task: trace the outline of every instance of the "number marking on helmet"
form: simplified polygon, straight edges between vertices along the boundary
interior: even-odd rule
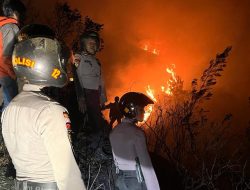
[[[61,73],[61,71],[60,70],[55,68],[52,73],[51,76],[56,79],[58,78],[58,77]]]
[[[14,57],[13,60],[13,64],[14,66],[21,65],[19,66],[24,66],[32,68],[34,68],[35,64],[35,61],[32,60],[28,58],[20,57]]]

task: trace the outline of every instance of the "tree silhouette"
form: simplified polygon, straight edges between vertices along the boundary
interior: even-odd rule
[[[61,40],[62,41],[67,42],[67,44],[71,44],[74,38],[74,36],[77,36],[82,30],[84,26],[83,22],[82,21],[82,16],[80,12],[76,9],[72,9],[65,1],[65,3],[61,3],[57,2],[54,9],[52,22],[51,25],[55,32],[57,39]]]

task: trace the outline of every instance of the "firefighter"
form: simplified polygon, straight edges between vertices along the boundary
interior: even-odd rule
[[[112,131],[110,135],[110,139],[114,160],[117,170],[117,178],[115,183],[117,190],[160,190],[157,178],[153,167],[151,161],[147,148],[146,142],[145,135],[142,129],[138,127],[137,122],[142,122],[144,118],[144,107],[149,104],[153,104],[153,101],[145,95],[141,93],[135,92],[128,92],[122,96],[119,103],[120,107],[122,113],[125,117],[120,124],[117,125]]]
[[[2,132],[6,146],[16,169],[15,190],[37,189],[50,190],[67,190],[71,189],[78,190],[86,190],[81,176],[81,174],[74,157],[69,135],[70,127],[70,121],[67,110],[57,102],[52,99],[43,92],[43,88],[51,86],[58,87],[63,87],[67,82],[66,68],[67,58],[62,53],[63,51],[59,43],[55,38],[54,33],[48,26],[34,24],[26,26],[19,32],[19,41],[15,46],[12,58],[12,63],[17,77],[25,82],[22,92],[15,97],[4,111],[2,115]]]
[[[100,38],[98,33],[92,31],[88,31],[83,33],[80,37],[80,53],[74,55],[74,60],[73,62],[75,66],[78,79],[81,89],[77,89],[78,93],[78,102],[80,110],[83,112],[87,111],[89,124],[91,127],[89,133],[89,138],[92,142],[90,143],[93,149],[97,148],[99,142],[103,132],[102,133],[101,120],[102,120],[101,105],[104,105],[107,100],[106,94],[106,90],[104,85],[104,81],[102,77],[101,65],[99,61],[96,57],[96,53],[97,53],[100,47]]]
[[[119,106],[119,98],[117,95],[114,99],[114,100],[113,104],[112,102],[106,105],[102,108],[103,110],[107,109],[111,110],[109,112],[110,125],[111,129],[112,129],[114,122],[117,121],[119,125],[120,122],[121,124],[121,118],[123,117],[120,111]]]

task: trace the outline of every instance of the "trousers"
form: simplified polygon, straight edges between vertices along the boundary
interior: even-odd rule
[[[90,126],[88,134],[88,139],[90,142],[90,146],[94,149],[96,149],[99,145],[100,140],[103,135],[103,128],[101,125],[102,116],[100,104],[100,94],[98,90],[84,89],[85,93],[86,103],[87,110],[89,121]]]

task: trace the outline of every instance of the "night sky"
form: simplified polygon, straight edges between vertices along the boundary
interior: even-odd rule
[[[184,81],[184,88],[189,90],[192,79],[200,77],[203,70],[207,67],[210,60],[215,57],[216,53],[221,53],[228,45],[233,47],[228,60],[228,65],[219,80],[214,91],[214,97],[208,103],[207,107],[210,111],[210,115],[212,119],[221,120],[225,114],[229,112],[233,113],[235,127],[242,126],[247,126],[250,116],[250,104],[247,99],[250,95],[250,12],[250,0],[179,0],[130,0],[93,0],[89,1],[83,0],[72,0],[68,3],[74,8],[80,10],[83,16],[88,16],[97,22],[104,24],[104,29],[102,33],[105,44],[104,50],[99,55],[103,66],[103,70],[109,98],[110,102],[115,95],[121,95],[128,90],[145,92],[145,89],[148,84],[157,91],[160,91],[160,86],[165,83],[169,75],[165,72],[165,68],[175,64],[175,71]],[[52,7],[55,2],[46,0],[40,2],[30,1],[37,7],[39,7],[40,14],[49,14]],[[150,44],[150,48],[155,48],[161,52],[158,56],[145,52],[140,48],[146,43]]]

